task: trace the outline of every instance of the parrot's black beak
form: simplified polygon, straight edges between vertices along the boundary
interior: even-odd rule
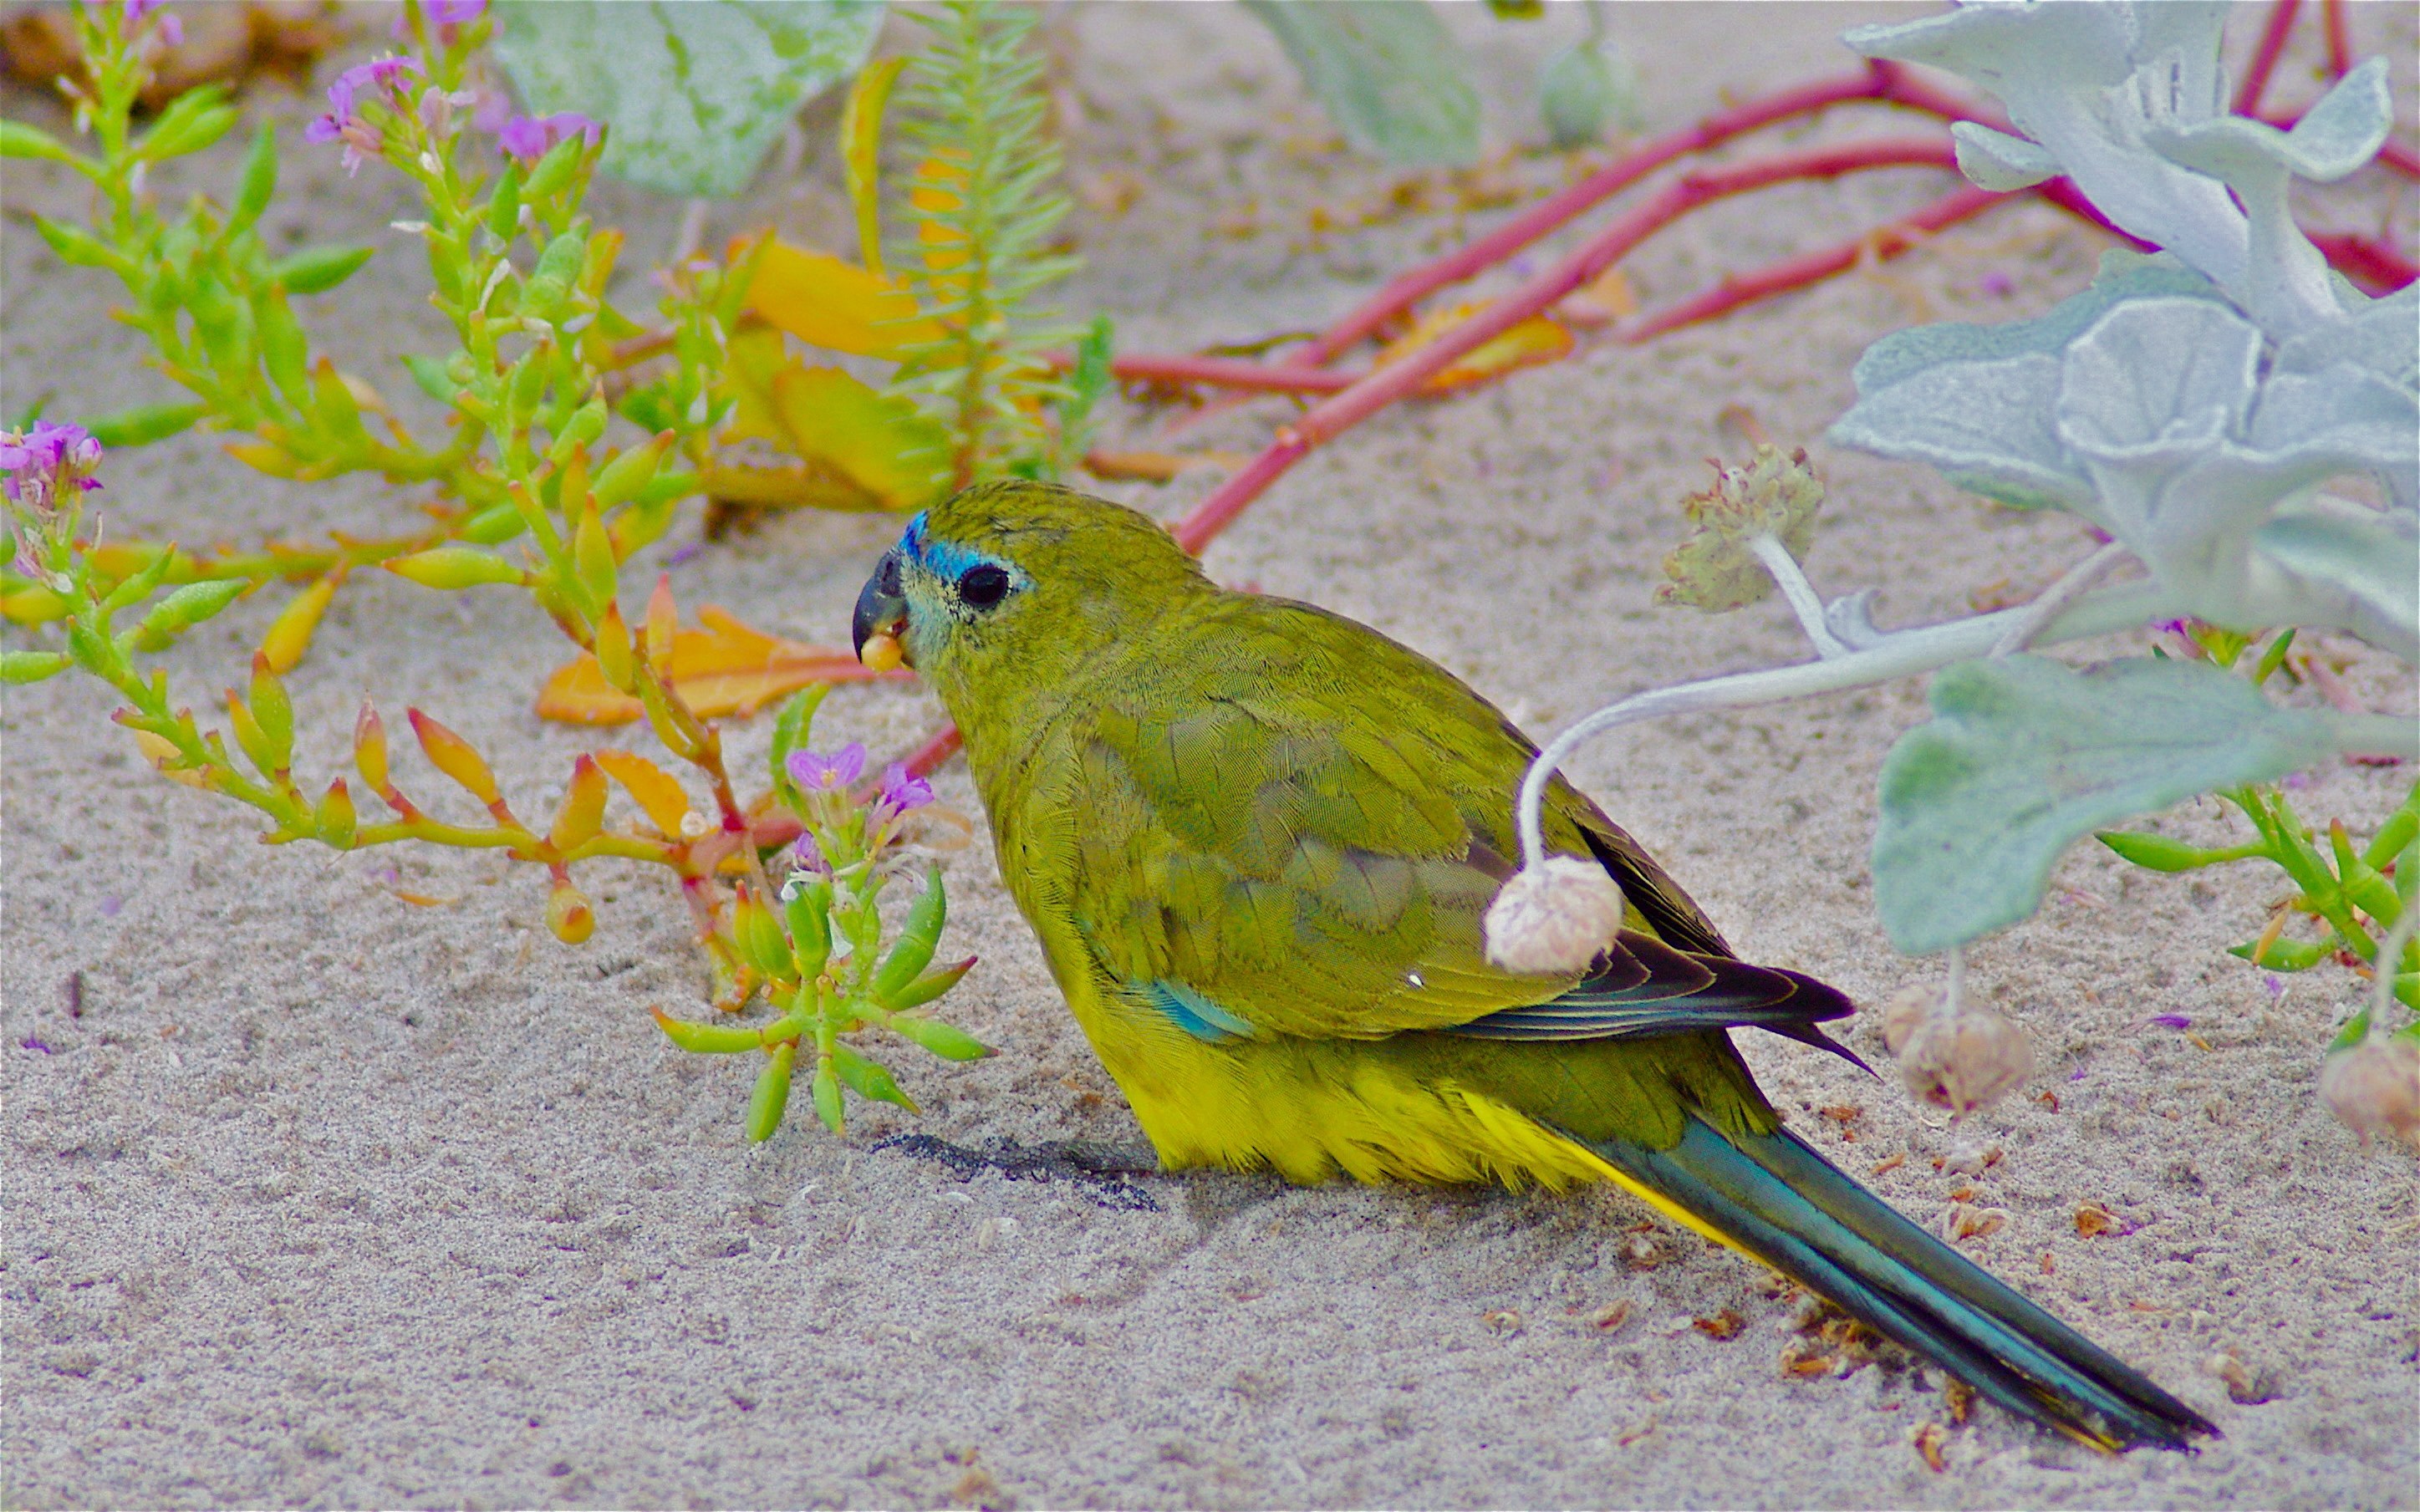
[[[908,619],[908,607],[902,588],[900,552],[894,548],[883,555],[857,599],[852,623],[853,647],[861,662],[873,667],[877,661],[895,666],[907,660],[902,635]],[[873,656],[867,655],[870,642],[876,648]]]

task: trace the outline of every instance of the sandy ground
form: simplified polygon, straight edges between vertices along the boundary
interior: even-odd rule
[[[898,1057],[923,1117],[862,1110],[842,1142],[801,1121],[752,1151],[738,1137],[747,1070],[668,1049],[645,1009],[693,1004],[699,980],[677,903],[654,876],[597,869],[597,937],[575,950],[546,934],[534,878],[458,853],[267,851],[240,812],[151,776],[85,681],[12,690],[6,704],[5,1224],[0,1496],[8,1504],[2412,1505],[2417,1480],[2412,1163],[2362,1153],[2312,1099],[2319,1044],[2357,987],[2334,969],[2271,990],[2222,948],[2257,931],[2281,880],[2253,869],[2159,878],[2079,848],[2040,916],[1975,953],[1979,988],[2031,1026],[2043,1066],[2025,1094],[1957,1132],[1845,1066],[1761,1036],[1746,1050],[1800,1127],[1873,1184],[1922,1221],[1964,1199],[2008,1217],[1968,1252],[2186,1397],[2226,1434],[2200,1454],[2099,1458],[1984,1408],[1928,1470],[1910,1433],[1946,1416],[1939,1374],[1898,1363],[1807,1381],[1777,1368],[1792,1313],[1747,1267],[1615,1197],[1317,1187],[1205,1173],[1109,1188],[954,1169],[878,1139],[1137,1141],[1131,1119],[1072,1026],[983,846],[951,857],[952,947],[985,958],[952,1006],[1003,1054],[972,1069]],[[1651,589],[1730,404],[1810,444],[1849,399],[1848,365],[1875,335],[1919,319],[2033,313],[2087,279],[2096,239],[2045,209],[2003,211],[1904,261],[1638,350],[1604,345],[1469,397],[1390,413],[1299,467],[1210,551],[1214,573],[1353,613],[1440,657],[1543,735],[1621,691],[1803,654],[1777,605],[1714,619],[1650,606]],[[1076,69],[1077,311],[1111,313],[1129,345],[1162,348],[1300,328],[1498,210],[1459,208],[1451,184],[1388,209],[1395,175],[1337,162],[1273,44],[1234,9],[1094,5],[1057,14],[1049,35]],[[1864,878],[1877,763],[1923,705],[1915,685],[1626,733],[1586,752],[1574,775],[1664,857],[1749,957],[1820,973],[1870,1003],[1928,971],[1885,947]],[[358,701],[428,707],[490,753],[516,801],[542,810],[590,735],[536,721],[529,701],[561,644],[523,601],[365,580],[347,589],[295,686],[308,773],[337,771]],[[1886,623],[1966,612],[1971,594],[2028,594],[2086,548],[2073,522],[1986,511],[1934,478],[1815,446],[1836,491],[1809,566],[1827,588],[1881,585]],[[77,205],[60,177],[9,165],[5,408],[51,390],[67,416],[157,395],[99,277],[57,269],[17,212]],[[194,438],[110,462],[109,528],[205,541],[377,527],[410,501],[364,484],[306,489],[258,479]],[[1873,9],[1624,8],[1659,126],[1744,91],[1848,66],[1832,36]],[[408,255],[382,226],[408,209],[390,178],[297,167],[273,229],[395,247],[315,316],[349,367],[408,392],[389,355],[440,344]],[[787,518],[673,567],[680,593],[828,641],[892,523]],[[1773,194],[1683,225],[1642,256],[1637,281],[1651,301],[1931,196],[1938,177],[1904,171]],[[1457,14],[1484,73],[1495,138],[1531,134],[1528,79],[1576,19],[1499,26]],[[846,237],[828,151],[718,225],[767,217],[834,245]],[[193,702],[231,677],[274,605],[244,605],[166,660]],[[842,691],[824,734],[901,747],[935,717],[919,691]],[[1119,442],[1248,450],[1285,410],[1264,400],[1166,438],[1162,413],[1122,410]],[[2296,795],[2304,814],[2374,825],[2409,774],[2334,766]],[[2369,184],[2330,211],[2412,235],[2412,193]],[[669,239],[665,207],[613,190],[601,210],[634,226],[634,269]],[[2412,11],[2362,8],[2363,42],[2393,52],[2409,110]],[[2406,682],[2372,657],[2347,673],[2380,707],[2412,708]],[[1210,482],[1109,490],[1172,515]],[[2164,817],[2164,831],[2216,839],[2228,825],[2208,803]],[[2261,1400],[2235,1402],[2207,1362],[2232,1350]],[[1978,1177],[1935,1166],[1962,1142],[2002,1152]],[[2073,1211],[2103,1204],[2126,1231],[2080,1238]],[[1691,1325],[1727,1307],[1747,1326],[1723,1342]],[[1551,184],[1563,166],[1528,159],[1497,177]],[[232,147],[178,181],[225,182]],[[942,797],[975,811],[958,766]]]

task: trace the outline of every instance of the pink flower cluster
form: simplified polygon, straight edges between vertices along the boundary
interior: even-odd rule
[[[100,489],[101,484],[89,475],[101,459],[102,449],[99,441],[76,424],[44,421],[24,433],[0,432],[0,471],[6,471],[5,492],[9,501],[38,517],[51,512],[57,498],[71,486],[82,492]]]
[[[502,153],[524,163],[533,162],[562,141],[575,134],[584,136],[592,146],[601,138],[602,127],[594,119],[575,112],[563,112],[541,117],[514,115],[499,131],[498,146]]]
[[[327,89],[331,111],[307,124],[304,138],[312,143],[343,142],[343,164],[349,175],[356,173],[365,157],[378,154],[381,146],[380,133],[358,114],[356,108],[365,91],[383,93],[390,105],[399,104],[405,93],[405,75],[425,72],[417,58],[395,55],[346,69]]]

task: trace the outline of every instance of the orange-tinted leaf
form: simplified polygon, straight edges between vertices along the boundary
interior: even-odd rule
[[[942,219],[963,206],[962,188],[968,176],[964,163],[936,157],[918,164],[909,193],[909,204],[918,216],[918,239],[923,249],[923,260],[928,272],[939,275],[955,269],[967,261],[965,232]],[[939,285],[951,282],[936,278]]]
[[[942,333],[937,323],[921,316],[913,297],[894,281],[825,253],[800,248],[778,239],[763,253],[748,295],[750,312],[811,345],[840,352],[895,361],[914,346],[939,340]]]
[[[1568,329],[1542,315],[1524,321],[1462,357],[1430,378],[1420,388],[1421,393],[1441,394],[1497,378],[1522,366],[1556,360],[1571,351],[1574,342]],[[1400,361],[1428,347],[1447,332],[1485,309],[1484,302],[1464,302],[1422,316],[1411,330],[1387,346],[1378,356],[1379,366]]]
[[[264,637],[261,651],[271,671],[282,673],[292,670],[301,660],[343,577],[341,569],[316,579],[282,609]]]
[[[667,838],[679,838],[683,821],[690,810],[688,796],[678,781],[642,755],[616,749],[602,749],[592,754],[595,764],[622,785],[639,804],[660,833]]]
[[[1566,322],[1589,328],[1604,325],[1637,313],[1638,301],[1622,268],[1618,264],[1608,267],[1593,280],[1565,298],[1556,308],[1557,315]]]
[[[752,324],[734,334],[729,345],[728,391],[737,401],[721,452],[709,469],[706,489],[711,496],[745,503],[861,509],[908,509],[928,503],[945,481],[946,432],[906,401],[885,395],[838,368],[802,365],[790,357],[778,330]],[[746,455],[747,442],[759,442],[783,456],[767,459]]]
[[[708,605],[700,611],[701,628],[676,632],[670,660],[671,682],[690,707],[702,717],[752,713],[768,702],[809,684],[868,679],[876,675],[845,650],[810,645],[768,636],[747,626],[720,607]],[[568,723],[605,725],[624,723],[641,717],[641,702],[610,687],[593,656],[585,654],[555,671],[540,693],[536,711],[544,717]],[[608,764],[607,770],[618,778],[622,775]]]

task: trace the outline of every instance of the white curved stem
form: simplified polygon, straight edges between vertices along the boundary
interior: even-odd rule
[[[1779,588],[1821,657],[1828,659],[1850,654],[1852,648],[1836,636],[1826,617],[1823,602],[1791,552],[1776,536],[1766,532],[1750,537],[1746,543]]]
[[[1544,791],[1555,771],[1579,746],[1607,730],[1637,721],[1710,709],[1752,706],[1885,683],[1986,654],[2022,622],[2027,609],[2009,609],[1897,633],[1869,648],[1775,669],[1722,676],[1637,694],[1593,713],[1557,735],[1530,764],[1519,793],[1516,819],[1525,867],[1539,865],[1545,854],[1539,813]],[[2136,626],[2173,611],[2173,603],[2154,581],[2129,582],[2087,594],[2059,612],[2031,639],[2051,643]]]
[[[2123,544],[2111,541],[2062,575],[2022,609],[2022,616],[1988,653],[1993,660],[2022,652],[2071,603],[2131,553]]]

